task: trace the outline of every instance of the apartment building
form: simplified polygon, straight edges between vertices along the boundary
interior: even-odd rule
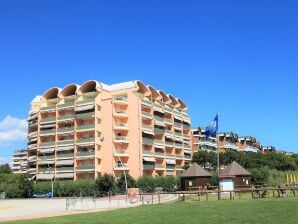
[[[221,150],[222,151],[230,150],[239,151],[238,142],[238,135],[232,132],[222,132],[218,134],[219,142],[219,147]]]
[[[186,113],[187,107],[183,101],[162,91],[157,90],[150,86],[145,86],[141,81],[134,81],[111,85],[106,85],[94,80],[90,80],[81,85],[71,84],[62,89],[54,87],[48,90],[41,96],[35,97],[31,105],[28,120],[28,172],[38,180],[59,179],[93,179],[104,173],[109,173],[118,176],[125,172],[136,178],[145,174],[155,176],[179,175],[183,171],[182,166],[190,163],[191,157],[191,143],[190,116]]]
[[[192,129],[192,151],[195,152],[199,151],[200,150],[212,151],[216,152],[217,148],[216,137],[215,135],[210,137],[206,138],[205,132],[205,128],[199,127],[200,128]]]
[[[11,159],[11,163],[10,165],[13,173],[27,173],[28,159],[28,150],[24,150],[25,149],[21,150],[16,150],[13,154],[12,158]]]
[[[251,136],[245,136],[243,137],[239,137],[238,140],[238,144],[239,150],[240,152],[251,153],[257,153],[262,152],[262,145],[258,142],[256,138]]]

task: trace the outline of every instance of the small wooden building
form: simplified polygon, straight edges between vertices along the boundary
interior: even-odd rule
[[[185,191],[188,190],[192,190],[202,188],[204,188],[211,184],[211,173],[210,173],[204,169],[199,165],[196,163],[194,163],[182,174],[181,179],[181,190]]]
[[[220,179],[220,190],[233,190],[241,188],[250,188],[251,186],[251,173],[241,166],[241,165],[234,161],[227,167],[221,172],[219,177]]]

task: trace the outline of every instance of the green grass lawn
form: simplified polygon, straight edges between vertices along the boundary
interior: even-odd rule
[[[268,199],[224,201],[198,202],[183,202],[158,205],[153,205],[143,206],[135,208],[123,209],[112,211],[57,217],[31,220],[29,221],[24,221],[8,222],[10,223],[23,224],[27,223],[33,224],[37,223],[48,224],[80,223],[97,224],[101,223],[108,224],[147,224],[179,223],[183,224],[198,223],[235,223],[239,224],[248,223],[267,223],[271,224],[276,223],[298,223],[298,197],[294,198],[278,198]]]

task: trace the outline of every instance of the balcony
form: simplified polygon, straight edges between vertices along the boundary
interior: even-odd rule
[[[181,112],[175,109],[174,110],[174,117],[177,119],[182,120],[182,116]]]
[[[200,146],[204,146],[217,147],[217,144],[215,142],[207,141],[202,141],[198,143]]]
[[[164,146],[164,144],[165,144],[163,140],[155,139],[154,141],[154,145],[157,145]]]
[[[35,162],[37,160],[37,156],[30,156],[29,158],[28,156],[28,161],[31,162]]]
[[[179,154],[176,154],[175,157],[177,159],[183,159],[183,155]]]
[[[160,122],[164,122],[164,117],[159,116],[155,115],[154,118],[155,120]]]
[[[173,125],[174,123],[174,121],[172,119],[166,118],[165,117],[164,122],[169,125]]]
[[[175,170],[175,165],[171,165],[167,164],[166,167],[167,170]]]
[[[74,157],[74,153],[67,153],[63,154],[58,154],[56,155],[57,159],[61,159],[72,158]]]
[[[35,168],[30,168],[26,171],[28,171],[28,173],[33,174],[35,174],[37,169]]]
[[[114,170],[118,171],[121,170],[129,170],[129,167],[127,163],[123,163],[116,165],[114,168]]]
[[[170,108],[167,104],[164,108],[165,112],[170,113],[168,114],[172,114],[172,110],[173,112],[172,108]]]
[[[128,118],[128,116],[126,112],[127,111],[119,110],[114,112],[114,117],[124,118]]]
[[[155,157],[162,158],[164,158],[165,154],[164,152],[155,152]]]
[[[129,129],[126,124],[127,123],[118,123],[114,124],[114,128],[113,126],[114,130],[129,130]]]
[[[86,104],[94,104],[95,100],[95,98],[88,98],[90,97],[86,98],[88,97],[81,99],[82,100],[77,100],[76,103],[77,106],[82,106]]]
[[[124,105],[128,105],[128,98],[125,96],[114,96],[113,99],[113,103],[115,104]]]
[[[37,148],[37,144],[31,144],[28,146],[29,150],[33,150]]]
[[[159,112],[164,113],[164,110],[162,105],[155,103],[153,108],[154,110]]]
[[[55,141],[49,141],[45,142],[41,142],[39,146],[40,147],[55,147]]]
[[[62,128],[58,128],[58,134],[67,133],[73,133],[74,131],[74,127],[64,127]]]
[[[126,150],[120,149],[116,149],[114,153],[114,156],[117,157],[129,157],[128,151]]]
[[[29,126],[29,128],[35,127],[39,124],[36,122],[28,122]]]
[[[183,167],[180,165],[176,165],[176,170],[178,170],[183,171]]]
[[[58,146],[69,145],[73,145],[74,143],[74,139],[67,139],[63,140],[59,140],[57,143]]]
[[[41,109],[41,112],[45,112],[54,111],[56,110],[56,105],[50,105],[42,107],[41,107],[40,111]]]
[[[93,164],[87,164],[89,165],[85,164],[81,164],[83,165],[78,165],[76,168],[77,172],[94,172],[95,168],[95,165]]]
[[[94,158],[95,156],[95,151],[79,151],[78,153],[77,151],[76,158],[79,159],[85,159]]]
[[[129,142],[128,138],[125,136],[116,136],[114,140],[115,143],[124,143],[128,144]]]
[[[174,159],[175,157],[175,155],[170,153],[166,153],[166,158],[169,158]]]
[[[224,146],[225,149],[229,149],[237,151],[238,149],[239,151],[239,147],[232,143],[226,143]]]
[[[162,128],[156,126],[154,129],[154,133],[156,134],[160,134],[163,135],[165,131],[165,130],[166,129]]]
[[[185,154],[184,157],[185,160],[191,160],[191,155],[189,155]]]
[[[88,143],[92,144],[93,143],[94,145],[95,141],[95,138],[93,137],[89,137],[87,138],[81,138],[76,140],[76,143],[79,144],[84,144]]]
[[[95,114],[94,112],[88,112],[90,113],[86,113],[76,114],[76,119],[83,119],[81,120],[85,119],[94,118]]]
[[[88,123],[90,124],[84,124],[77,126],[76,130],[78,131],[82,131],[93,130],[95,129],[95,124],[93,123],[94,124]]]
[[[154,139],[153,138],[149,138],[143,137],[143,144],[148,145],[153,145],[154,143]]]
[[[190,140],[190,136],[189,135],[185,135],[184,133],[183,137],[184,139],[189,140]]]
[[[41,118],[40,122],[41,124],[48,123],[52,123],[56,122],[56,117],[55,116],[51,116],[53,117]]]
[[[47,167],[45,168],[40,168],[38,169],[38,173],[48,174],[46,173],[50,174],[48,173],[54,173],[55,172],[54,167],[49,168]]]
[[[32,138],[37,137],[38,132],[36,131],[32,132],[31,131],[28,135],[29,138]]]
[[[168,147],[174,147],[174,143],[169,141],[165,141],[165,146]]]
[[[152,151],[146,150],[141,151],[143,152],[143,156],[154,156],[154,152]]]
[[[74,114],[66,114],[62,115],[58,117],[58,121],[72,120],[76,117],[75,116]]]
[[[183,124],[183,129],[186,130],[190,130],[191,128],[189,124]]]
[[[154,170],[155,169],[155,165],[151,164],[153,165],[145,164],[143,164],[143,170]]]
[[[153,118],[153,114],[150,113],[145,111],[142,111],[142,117],[147,119],[152,120]]]
[[[40,136],[51,136],[56,134],[56,129],[51,129],[49,130],[41,130],[40,132]]]
[[[155,170],[164,170],[165,169],[165,165],[163,164],[155,164]]]
[[[142,105],[144,105],[148,107],[152,107],[153,106],[153,102],[146,98],[145,98],[141,100]]]
[[[74,167],[56,167],[56,171],[57,173],[64,172],[74,172]]]
[[[48,160],[54,160],[55,159],[55,155],[51,155],[47,156],[40,156],[38,157],[39,161]]]
[[[62,109],[73,108],[75,104],[74,101],[70,101],[66,102],[62,104],[58,104],[57,107],[58,109]]]

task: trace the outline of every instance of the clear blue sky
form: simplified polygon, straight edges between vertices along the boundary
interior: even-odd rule
[[[220,131],[234,131],[242,135],[253,135],[265,145],[274,145],[279,148],[298,152],[297,135],[298,115],[298,2],[285,0],[275,1],[172,1],[82,1],[44,1],[0,0],[0,49],[1,99],[0,121],[4,122],[7,115],[21,119],[26,118],[31,100],[37,94],[41,94],[53,85],[61,87],[72,82],[81,83],[89,79],[95,79],[109,84],[138,79],[183,99],[189,106],[193,126],[207,126],[218,110],[220,114]],[[25,146],[25,141],[17,140],[2,144],[0,157],[9,157],[13,149]]]

